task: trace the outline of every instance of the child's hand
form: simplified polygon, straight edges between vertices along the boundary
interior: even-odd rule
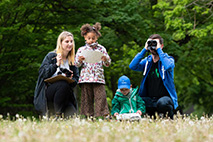
[[[142,113],[139,109],[136,113],[139,113],[137,114],[142,115]]]
[[[78,58],[81,63],[83,60],[85,60],[85,57],[83,56],[79,56]]]
[[[114,117],[115,117],[120,114],[116,112],[115,114],[114,112]]]
[[[107,61],[107,57],[105,56],[103,56],[101,57],[102,61],[106,62]]]

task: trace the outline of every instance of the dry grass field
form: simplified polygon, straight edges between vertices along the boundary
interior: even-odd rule
[[[18,115],[15,116],[17,117],[11,118],[8,117],[4,119],[0,115],[0,142],[59,142],[125,142],[213,142],[213,116],[209,117],[202,117],[199,119],[195,116],[182,116],[176,117],[172,120],[159,118],[155,119],[145,118],[138,122],[127,122],[129,121],[122,122],[114,120],[103,120],[101,119],[94,121],[90,119],[81,119],[78,117],[67,119],[60,119],[56,121],[55,119],[48,119],[44,118],[39,120],[32,118],[24,118]]]

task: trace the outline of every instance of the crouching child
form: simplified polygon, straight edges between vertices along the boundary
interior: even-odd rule
[[[112,101],[112,107],[111,114],[115,117],[120,114],[132,113],[136,113],[140,115],[145,114],[145,104],[141,97],[138,94],[138,87],[134,88],[132,88],[132,86],[130,82],[130,79],[126,76],[124,75],[120,77],[118,81],[118,88]]]

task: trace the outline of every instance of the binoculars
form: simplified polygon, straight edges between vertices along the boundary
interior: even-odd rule
[[[157,45],[157,41],[155,40],[149,40],[147,43],[148,45],[147,49],[150,50],[155,50]]]
[[[63,73],[67,76],[65,77],[70,77],[72,74],[68,69],[64,68],[58,68],[61,70],[56,74],[59,75]]]

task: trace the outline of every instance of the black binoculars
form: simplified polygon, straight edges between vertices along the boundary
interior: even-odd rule
[[[155,50],[157,45],[157,41],[155,40],[149,40],[147,43],[148,45],[147,49],[150,50]]]
[[[67,76],[65,77],[71,77],[72,74],[68,69],[64,68],[58,68],[61,70],[56,74],[59,75],[63,73]]]

